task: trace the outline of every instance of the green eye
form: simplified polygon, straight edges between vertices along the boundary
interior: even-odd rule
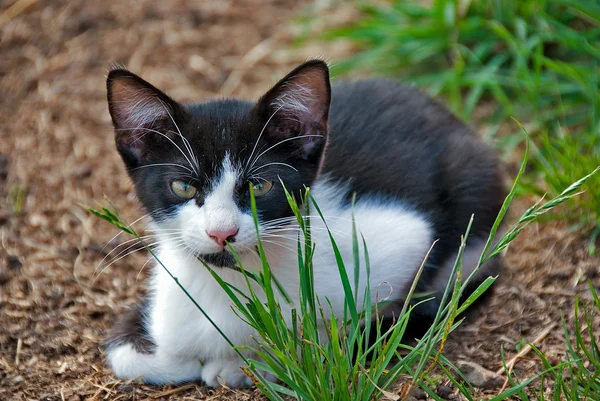
[[[259,197],[264,195],[269,192],[272,188],[273,184],[272,181],[260,181],[262,182],[253,183],[253,190],[255,197]]]
[[[176,180],[171,183],[171,188],[174,194],[183,199],[190,199],[194,197],[197,193],[197,189],[193,186],[183,181],[179,180]]]

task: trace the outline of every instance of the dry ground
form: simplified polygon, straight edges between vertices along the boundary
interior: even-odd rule
[[[200,1],[174,0],[167,2],[135,1],[40,1],[32,0],[0,1],[0,363],[0,400],[117,400],[174,399],[261,400],[256,390],[236,391],[207,389],[197,384],[178,389],[156,388],[116,381],[105,367],[99,344],[120,311],[135,300],[143,286],[138,273],[146,258],[139,254],[123,258],[100,274],[95,268],[108,265],[100,261],[126,238],[111,239],[117,230],[89,215],[79,204],[93,205],[106,195],[117,203],[130,221],[142,215],[114,146],[105,99],[104,78],[110,62],[121,62],[181,100],[202,100],[218,94],[256,97],[290,67],[310,56],[339,54],[340,49],[317,47],[291,50],[290,18],[303,7],[295,1],[278,0]],[[477,319],[461,328],[446,348],[453,359],[471,360],[493,370],[500,368],[499,349],[504,345],[508,359],[516,354],[516,343],[533,340],[548,327],[552,328],[539,344],[557,362],[562,357],[563,341],[559,325],[561,313],[569,314],[576,294],[586,294],[585,277],[600,286],[599,260],[588,256],[580,235],[568,231],[565,224],[552,223],[532,226],[511,246],[506,267],[489,305]],[[515,367],[525,377],[540,368],[535,359],[525,357]]]

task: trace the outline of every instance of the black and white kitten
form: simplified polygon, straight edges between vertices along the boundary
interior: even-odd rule
[[[352,214],[370,252],[370,291],[374,300],[379,286],[385,282],[384,295],[402,301],[433,240],[438,239],[419,284],[419,290],[440,293],[446,286],[460,241],[472,214],[476,216],[463,260],[465,278],[473,269],[505,195],[497,158],[470,130],[444,108],[415,89],[389,80],[367,80],[330,86],[327,64],[316,60],[301,64],[256,102],[225,99],[183,106],[139,77],[123,69],[114,69],[108,75],[108,104],[116,132],[116,144],[136,188],[139,199],[151,217],[150,228],[158,238],[157,256],[235,345],[252,345],[255,333],[233,313],[229,299],[197,258],[213,266],[226,281],[241,289],[246,285],[226,244],[232,244],[246,270],[257,270],[260,265],[256,249],[257,241],[250,209],[249,184],[254,186],[260,223],[260,232],[272,271],[293,298],[298,298],[297,238],[299,232],[280,182],[295,194],[309,186],[349,267],[353,265],[351,232]],[[154,384],[200,380],[213,387],[225,382],[230,388],[252,384],[240,368],[243,362],[158,264],[154,267],[147,299],[122,319],[113,332],[106,349],[109,365],[120,379],[140,378]],[[335,313],[342,315],[344,294],[325,227],[320,218],[311,219],[312,237],[317,245],[314,261],[315,290],[320,299],[328,298]],[[483,267],[473,285],[498,272],[498,262]],[[417,312],[423,319],[433,316],[440,302],[428,302]],[[366,274],[362,270],[359,283],[366,285]],[[351,200],[354,193],[357,199],[352,209]],[[415,318],[412,324],[424,324]]]

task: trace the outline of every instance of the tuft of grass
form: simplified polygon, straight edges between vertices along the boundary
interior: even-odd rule
[[[595,332],[600,316],[600,300],[596,288],[590,283],[589,292],[593,300],[586,305],[577,298],[574,309],[574,316],[572,326],[562,319],[562,325],[566,346],[565,355],[561,363],[554,365],[539,348],[532,344],[529,344],[542,363],[543,371],[537,378],[537,386],[530,381],[528,391],[530,398],[524,390],[524,386],[514,374],[508,374],[508,381],[513,388],[506,392],[513,392],[518,399],[525,400],[535,399],[539,401],[556,400],[600,400],[600,342]],[[508,370],[502,358],[506,372]]]
[[[545,190],[553,194],[587,172],[597,169],[600,164],[600,133],[595,137],[583,135],[579,136],[561,133],[559,139],[552,138],[547,132],[539,136],[539,147],[535,150],[534,167],[542,176],[545,183],[544,187],[534,186],[530,180],[527,186],[531,192],[539,194]],[[560,218],[570,221],[576,221],[572,228],[578,230],[592,227],[588,249],[591,255],[596,253],[596,243],[600,233],[600,175],[595,175],[584,186],[586,193],[571,204],[571,207],[562,209],[554,213],[554,217]]]
[[[552,365],[542,352],[534,346],[534,350],[543,363],[544,368],[549,369],[552,382],[552,397],[546,397],[543,390],[544,380],[540,384],[540,390],[536,395],[537,400],[558,399],[557,394],[561,399],[570,400],[600,400],[600,343],[597,335],[598,319],[600,315],[600,301],[597,291],[591,283],[589,283],[590,290],[593,300],[590,306],[581,303],[578,297],[575,304],[573,328],[571,330],[563,317],[562,325],[564,334],[567,344],[567,351],[565,357],[565,366],[559,369],[551,369]]]
[[[27,194],[27,188],[22,186],[19,184],[15,184],[10,187],[7,197],[7,202],[10,207],[11,211],[16,215],[20,215],[22,213]]]
[[[559,194],[562,188],[600,165],[600,2],[587,0],[437,0],[426,2],[414,0],[394,0],[380,3],[355,1],[362,15],[350,25],[325,31],[324,37],[330,40],[345,39],[354,42],[360,50],[353,56],[338,63],[333,69],[334,74],[343,74],[353,70],[362,70],[402,79],[427,89],[431,94],[445,97],[453,111],[465,120],[473,120],[476,108],[482,104],[492,111],[480,121],[491,127],[491,136],[510,116],[526,122],[536,148],[528,183],[529,192]],[[600,230],[600,178],[594,178],[587,183],[587,194],[569,203],[567,215],[584,229],[592,228],[592,246]],[[504,154],[511,154],[520,141],[520,136],[512,134],[495,137]]]
[[[391,328],[383,331],[377,312],[381,305],[378,299],[371,299],[368,289],[364,294],[364,302],[359,306],[359,282],[349,280],[348,268],[370,270],[368,249],[353,223],[352,241],[354,253],[353,266],[345,266],[334,236],[329,234],[330,244],[314,244],[310,232],[310,219],[305,217],[305,209],[311,203],[323,219],[319,208],[307,190],[300,202],[287,192],[288,201],[300,228],[298,244],[298,271],[300,282],[298,303],[293,303],[273,274],[259,236],[258,243],[261,265],[258,273],[251,273],[240,266],[240,273],[246,277],[246,288],[236,288],[223,280],[216,271],[205,265],[216,281],[230,297],[234,312],[258,333],[254,346],[238,347],[231,343],[185,289],[185,283],[181,283],[157,260],[182,290],[247,364],[246,372],[254,381],[257,387],[271,400],[282,401],[287,397],[302,400],[370,401],[383,398],[391,400],[405,399],[419,386],[433,399],[440,400],[432,388],[436,381],[431,372],[438,367],[468,400],[473,400],[474,391],[461,373],[441,354],[448,336],[462,322],[456,319],[496,280],[490,276],[463,303],[459,302],[464,289],[477,270],[463,280],[461,273],[461,262],[470,226],[462,239],[451,277],[432,325],[422,339],[412,346],[401,343],[412,309],[409,300],[414,294],[418,275],[409,293],[407,302]],[[518,182],[522,177],[528,160],[525,156],[515,182],[501,209],[479,261],[478,267],[505,249],[524,227],[555,207],[580,194],[581,188],[591,175],[585,176],[569,186],[558,196],[543,204],[541,200],[526,211],[492,247],[493,240],[515,194]],[[320,298],[314,291],[313,258],[317,246],[330,246],[335,256],[345,298],[343,316],[333,315],[328,298]],[[111,203],[111,208],[89,209],[92,213],[134,236],[157,258],[136,231],[122,221],[116,208]],[[502,400],[523,392],[538,376],[517,384],[493,399]],[[579,381],[575,380],[577,394],[589,394],[595,387]],[[550,374],[566,366],[571,367],[576,361],[568,361],[556,367],[548,366],[544,374]],[[251,191],[252,212],[258,236],[258,223],[255,199]],[[267,372],[278,378],[280,383],[266,381],[261,372]],[[390,391],[399,379],[402,383],[397,393]],[[588,355],[578,343],[575,353]],[[597,345],[591,351],[597,361]],[[256,357],[245,357],[250,350]],[[254,289],[257,282],[260,292]],[[585,372],[582,378],[590,378]]]

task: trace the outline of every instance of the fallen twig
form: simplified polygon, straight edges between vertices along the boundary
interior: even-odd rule
[[[151,398],[160,398],[168,396],[179,393],[186,390],[190,389],[196,386],[195,384],[188,384],[176,388],[157,393],[151,395]]]
[[[14,362],[16,367],[17,365],[17,368],[20,362],[20,357],[22,346],[22,338],[18,338],[16,350],[15,360]]]
[[[507,364],[506,362],[506,368],[508,368],[508,374],[510,374],[513,368],[517,361],[529,353],[532,349],[531,344],[538,346],[541,341],[556,327],[556,322],[554,322],[539,334],[537,338],[532,342],[525,345],[518,354],[513,357]],[[505,373],[505,365],[496,372],[499,376],[500,375]]]
[[[270,37],[262,41],[256,45],[245,54],[236,65],[227,78],[221,87],[220,92],[223,96],[228,96],[232,94],[241,82],[246,72],[252,68],[255,64],[268,55],[273,45],[278,41],[281,34],[281,30]]]
[[[38,1],[36,0],[18,0],[5,10],[0,16],[0,24],[3,23],[8,22],[20,14],[35,3]]]

